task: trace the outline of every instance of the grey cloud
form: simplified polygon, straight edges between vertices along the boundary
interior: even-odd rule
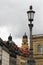
[[[32,2],[33,8],[36,12],[35,14],[35,18],[33,23],[34,25],[33,30],[33,34],[39,34],[43,33],[43,28],[42,30],[43,26],[43,13],[42,15],[43,11],[43,7],[42,6],[43,2],[42,4],[43,1],[38,0],[38,1],[35,2],[34,0],[30,1],[32,0],[20,0],[22,1],[18,0],[1,0],[0,3],[0,27],[3,26],[7,26],[7,27],[9,31],[10,32],[11,32],[13,37],[18,38],[19,37],[20,39],[23,35],[25,31],[27,34],[28,35],[29,35],[29,31],[28,22],[29,24],[27,14],[27,10],[29,10],[29,7]],[[41,1],[41,5],[40,3]],[[36,6],[36,4],[37,4],[37,5]]]

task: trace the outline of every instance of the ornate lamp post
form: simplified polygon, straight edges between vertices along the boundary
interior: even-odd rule
[[[28,18],[28,19],[30,22],[28,25],[30,29],[30,55],[28,61],[29,65],[34,65],[33,53],[33,49],[32,38],[32,29],[33,25],[32,22],[34,18],[34,13],[36,12],[32,10],[32,6],[30,6],[30,10],[28,12],[27,10]]]

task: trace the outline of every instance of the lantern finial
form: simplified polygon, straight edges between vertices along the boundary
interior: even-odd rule
[[[32,9],[32,4],[30,7],[31,11]]]

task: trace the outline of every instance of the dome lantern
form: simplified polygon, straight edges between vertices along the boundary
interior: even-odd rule
[[[12,41],[12,37],[10,32],[10,36],[8,38],[9,41]]]

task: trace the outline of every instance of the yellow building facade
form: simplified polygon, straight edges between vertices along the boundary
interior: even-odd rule
[[[32,39],[33,49],[33,56],[35,63],[35,65],[43,65],[43,35],[33,35]],[[27,63],[27,57],[17,55],[17,65],[30,65],[28,64]],[[25,33],[22,39],[22,43],[21,48],[24,49],[28,49],[29,51],[28,39],[28,38]],[[28,57],[29,59],[29,54]]]
[[[33,46],[33,56],[35,60],[35,65],[43,65],[43,35],[33,35],[33,40],[32,38]]]
[[[17,65],[26,65],[27,64],[27,57],[26,57],[27,55],[25,55],[29,53],[28,49],[29,50],[29,45],[28,45],[28,37],[27,37],[26,33],[24,34],[22,39],[21,49],[23,54],[24,53],[24,56],[19,56],[19,55],[17,55]],[[28,51],[28,52],[27,52]],[[25,53],[24,52],[25,52]]]
[[[21,48],[25,48],[29,49],[28,41],[28,37],[27,37],[26,33],[25,33],[22,39],[22,43]]]

